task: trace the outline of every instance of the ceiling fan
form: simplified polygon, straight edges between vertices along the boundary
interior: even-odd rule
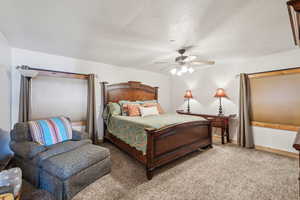
[[[172,62],[172,63],[165,61],[159,61],[154,63],[157,64],[170,64],[170,67],[166,69],[168,69],[172,75],[176,75],[180,76],[185,73],[190,72],[188,73],[192,73],[196,70],[193,68],[198,67],[200,67],[202,65],[214,65],[215,63],[215,61],[206,60],[202,60],[198,59],[198,56],[194,55],[185,55],[186,49],[187,48],[182,48],[177,51],[180,55],[175,58],[175,63]],[[196,66],[199,65],[201,65],[200,66]]]

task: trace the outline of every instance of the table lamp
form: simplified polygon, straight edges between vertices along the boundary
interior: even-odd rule
[[[186,90],[186,92],[184,96],[184,99],[185,97],[188,101],[187,112],[190,113],[190,99],[193,98],[191,90]]]
[[[224,89],[222,88],[218,88],[216,91],[216,92],[214,96],[215,97],[219,98],[219,115],[221,116],[223,115],[222,106],[222,98],[227,97],[227,96]]]

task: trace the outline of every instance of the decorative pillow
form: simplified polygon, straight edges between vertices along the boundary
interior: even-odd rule
[[[159,115],[159,114],[158,110],[156,106],[148,107],[144,107],[140,106],[140,108],[141,116],[143,117],[151,115]]]
[[[118,102],[121,108],[121,112],[122,116],[128,116],[128,111],[127,106],[125,106],[125,110],[124,111],[124,106],[122,105],[126,104],[130,104],[133,103],[133,102],[125,100],[122,100]]]
[[[126,116],[130,115],[128,113],[128,108],[127,104],[138,104],[138,105],[142,102],[138,101],[132,101],[123,100],[119,101],[119,106],[120,104],[122,116]]]
[[[121,108],[119,104],[117,103],[110,102],[108,105],[109,109],[109,114],[113,116],[114,115],[121,115]]]
[[[139,109],[140,105],[138,104],[124,104],[127,105],[128,113],[129,116],[138,116],[142,115],[140,113],[140,107]]]
[[[157,107],[157,109],[159,112],[159,114],[164,114],[165,113],[163,109],[159,103],[145,103],[141,105],[144,107],[153,107],[153,106]]]
[[[123,110],[122,108],[124,115],[122,116],[132,116],[129,114],[129,110],[130,108],[133,109],[132,112],[132,114],[134,114],[134,116],[136,116],[134,113],[136,113],[136,108],[137,109],[139,109],[138,107],[141,105],[139,104],[134,103],[136,104],[132,103],[129,103],[131,104],[123,104]],[[134,109],[135,111],[133,111]]]
[[[30,133],[34,142],[36,142],[42,145],[48,146],[68,140],[72,139],[72,127],[70,121],[65,117],[54,117],[47,119],[43,120],[31,121],[28,122],[30,130]]]

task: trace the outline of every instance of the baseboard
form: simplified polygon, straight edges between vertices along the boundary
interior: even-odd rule
[[[297,153],[290,152],[282,150],[272,148],[258,145],[255,145],[255,149],[261,151],[263,151],[276,154],[292,158],[297,158],[297,159],[299,158],[299,154]],[[220,140],[221,138],[220,136],[214,135],[213,138],[213,140]],[[231,140],[230,144],[232,144],[237,145],[237,141],[235,140]]]

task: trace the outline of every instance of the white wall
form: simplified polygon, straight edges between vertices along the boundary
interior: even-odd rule
[[[238,113],[239,79],[235,76],[240,73],[248,73],[300,66],[300,51],[297,49],[251,59],[230,60],[218,61],[216,65],[210,68],[199,70],[195,74],[179,77],[174,77],[170,80],[168,76],[150,72],[114,66],[106,64],[83,60],[53,55],[14,48],[12,51],[12,64],[13,68],[18,65],[28,65],[32,67],[37,67],[81,73],[94,73],[98,74],[100,81],[107,81],[111,83],[125,82],[131,80],[141,81],[146,84],[160,87],[159,99],[163,107],[168,111],[173,111],[179,108],[186,108],[183,104],[183,96],[186,89],[191,89],[195,98],[192,102],[192,111],[201,113],[216,114],[218,111],[218,100],[213,97],[216,88],[220,87],[224,87],[230,99],[224,99],[223,104],[223,108],[226,114]],[[259,145],[293,152],[292,145],[295,134],[294,132],[257,127],[253,127],[255,144]],[[18,118],[19,73],[13,69],[12,74],[13,91],[12,98],[12,122],[15,123]],[[236,138],[238,121],[233,120],[230,132],[232,138]]]
[[[159,100],[161,104],[167,111],[170,110],[171,95],[170,78],[164,75],[147,71],[138,70],[121,67],[114,66],[106,64],[78,59],[60,56],[53,55],[37,52],[22,49],[12,48],[12,64],[13,68],[19,65],[27,65],[31,67],[41,68],[64,71],[82,73],[94,73],[98,75],[100,81],[106,81],[110,83],[115,83],[131,81],[140,81],[145,84],[159,87]],[[19,92],[20,76],[19,72],[14,69],[12,75],[13,84],[12,113],[12,119],[13,123],[17,122],[18,118],[18,111],[19,99],[18,101]]]
[[[186,105],[183,105],[183,96],[186,89],[191,89],[195,99],[191,102],[192,108],[191,107],[192,112],[206,113],[211,114],[217,114],[218,110],[218,99],[213,97],[216,88],[221,87],[225,89],[230,99],[223,99],[223,109],[226,114],[238,114],[239,79],[236,75],[240,73],[248,73],[265,71],[285,68],[296,67],[300,67],[300,53],[299,49],[294,49],[283,52],[251,59],[230,60],[218,61],[213,67],[202,69],[191,75],[187,75],[180,77],[176,77],[172,78],[172,106],[174,110],[179,109],[186,108]],[[264,146],[287,151],[295,152],[292,147],[293,141],[295,136],[295,132],[257,127],[253,127],[255,145]],[[236,138],[238,121],[233,119],[230,133],[232,138]]]
[[[11,55],[11,49],[8,42],[2,33],[0,31],[0,90],[1,94],[0,103],[0,112],[1,110],[0,119],[0,128],[4,129],[5,130],[9,130],[10,128],[10,117],[11,119],[10,110],[10,90],[11,92],[10,75]]]

